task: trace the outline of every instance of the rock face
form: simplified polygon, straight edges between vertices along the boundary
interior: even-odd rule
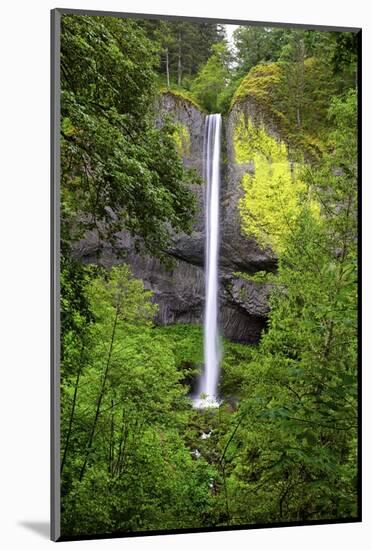
[[[241,106],[235,106],[224,120],[225,152],[226,157],[225,168],[223,172],[223,178],[221,198],[221,241],[220,260],[222,269],[254,273],[259,270],[272,271],[276,270],[277,259],[272,251],[261,249],[254,238],[250,238],[241,232],[240,214],[238,207],[238,203],[243,193],[241,182],[244,173],[254,173],[254,165],[237,163],[235,157],[233,136],[238,118],[241,112]],[[245,115],[256,122],[257,112],[251,112],[251,105]]]
[[[219,322],[224,335],[235,341],[250,343],[257,342],[265,325],[268,311],[267,299],[270,286],[238,278],[236,272],[254,273],[259,270],[273,271],[277,260],[271,252],[260,249],[255,240],[241,235],[238,202],[241,195],[240,181],[244,172],[253,168],[236,164],[234,157],[233,142],[233,132],[237,113],[233,110],[223,121],[223,166],[222,171],[220,225],[220,309]],[[125,231],[120,234],[120,247],[125,259],[119,259],[106,244],[101,244],[93,232],[88,234],[85,239],[75,244],[74,255],[86,262],[98,262],[108,267],[123,261],[129,264],[134,276],[143,279],[145,286],[153,291],[155,301],[159,307],[156,322],[160,324],[181,323],[202,323],[204,304],[204,254],[205,234],[204,211],[204,185],[196,186],[192,188],[197,197],[199,207],[194,224],[192,235],[174,235],[169,253],[175,260],[173,268],[167,268],[156,258],[135,253],[131,237]],[[201,176],[203,169],[203,140],[205,117],[191,102],[167,92],[161,96],[159,108],[160,116],[169,115],[189,133],[189,146],[183,155],[185,166],[196,169]],[[102,251],[98,259],[97,250]]]

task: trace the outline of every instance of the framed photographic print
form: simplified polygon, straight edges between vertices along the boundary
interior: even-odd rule
[[[55,9],[52,18],[52,539],[63,540],[361,521],[360,405],[358,269],[359,265],[360,175],[359,170],[361,29]]]

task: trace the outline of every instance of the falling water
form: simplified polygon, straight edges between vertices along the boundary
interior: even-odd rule
[[[205,288],[204,337],[204,371],[200,379],[197,396],[195,400],[195,407],[218,406],[217,391],[219,372],[220,353],[218,327],[218,263],[219,241],[219,199],[220,177],[220,152],[221,130],[221,114],[213,114],[206,117],[204,144],[204,175],[206,182],[206,196],[205,215],[206,237]]]

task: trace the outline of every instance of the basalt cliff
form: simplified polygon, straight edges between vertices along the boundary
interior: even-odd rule
[[[276,139],[280,138],[277,127],[254,102],[246,100],[235,105],[223,119],[222,156],[222,177],[220,197],[220,267],[219,324],[224,335],[236,342],[254,343],[258,341],[267,319],[270,285],[241,278],[240,273],[253,274],[259,271],[275,271],[277,258],[271,249],[260,247],[255,239],[242,232],[239,205],[243,190],[240,182],[244,174],[254,172],[253,163],[244,164],[236,162],[233,137],[238,119],[243,114],[255,124],[264,125],[265,131]],[[204,203],[204,185],[195,185],[191,188],[197,199],[198,208],[191,235],[177,234],[173,236],[172,243],[167,252],[172,259],[170,268],[158,259],[135,251],[132,239],[127,232],[120,233],[118,242],[122,254],[116,255],[108,244],[100,242],[94,231],[74,245],[74,255],[86,262],[99,262],[108,267],[124,261],[129,264],[134,275],[142,279],[146,287],[153,291],[153,299],[158,305],[157,324],[186,323],[202,324],[204,305],[204,258],[205,236]],[[168,92],[160,96],[158,112],[159,125],[164,116],[170,115],[180,129],[180,144],[182,157],[186,166],[195,169],[202,177],[203,163],[203,146],[205,115],[190,100]]]

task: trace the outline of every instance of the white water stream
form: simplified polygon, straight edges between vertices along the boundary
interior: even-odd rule
[[[218,288],[219,284],[218,277],[219,235],[219,207],[220,173],[221,125],[221,114],[207,115],[205,128],[204,147],[204,175],[206,183],[205,218],[206,239],[205,260],[205,301],[204,324],[204,369],[200,378],[196,396],[194,403],[196,407],[202,407],[219,406],[217,390],[219,376],[220,350],[218,324]]]

